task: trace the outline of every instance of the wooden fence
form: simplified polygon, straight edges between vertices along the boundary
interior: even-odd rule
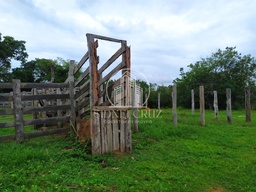
[[[130,96],[129,93],[129,86],[130,53],[130,49],[127,45],[126,41],[92,34],[87,34],[87,38],[88,50],[78,64],[73,70],[73,77],[83,66],[87,66],[85,70],[79,78],[75,79],[74,85],[79,91],[75,93],[75,97],[77,104],[76,113],[76,117],[75,119],[77,132],[81,129],[87,127],[82,127],[80,122],[89,117],[90,117],[90,132],[92,148],[92,154],[101,154],[113,151],[127,152],[131,152],[132,148],[131,141],[130,116],[129,107],[125,107],[124,105],[128,100]],[[104,63],[99,68],[99,57],[97,54],[97,49],[99,45],[99,40],[107,41],[120,44],[120,48]],[[117,86],[122,86],[122,93],[120,99],[121,105],[117,107],[113,106],[113,92]],[[111,84],[108,84],[108,80],[119,71],[123,72],[121,77]],[[117,66],[114,62],[119,58],[121,58],[121,62]],[[107,97],[106,93],[110,93],[111,97]],[[123,82],[123,77],[127,78]],[[112,65],[113,69],[108,68]]]
[[[22,83],[18,80],[15,80],[11,83],[4,83],[0,84],[0,89],[12,89],[13,95],[0,95],[0,102],[4,103],[9,102],[13,103],[13,109],[1,108],[0,115],[10,114],[14,114],[14,122],[8,122],[0,123],[0,128],[15,127],[16,133],[15,135],[0,137],[0,141],[4,141],[10,139],[15,139],[19,142],[23,142],[24,138],[28,138],[43,135],[60,132],[67,132],[69,128],[60,128],[44,132],[24,133],[24,125],[55,124],[61,127],[63,122],[69,122],[71,130],[80,138],[79,134],[87,131],[82,129],[89,129],[89,135],[92,147],[92,154],[101,154],[113,151],[127,152],[131,152],[132,148],[131,139],[130,110],[134,107],[130,105],[133,96],[131,92],[130,69],[130,49],[127,45],[127,41],[91,34],[87,34],[87,38],[88,50],[76,66],[73,60],[70,63],[68,79],[63,83]],[[99,57],[96,52],[99,45],[99,40],[117,43],[121,46],[106,62],[99,65]],[[27,113],[33,113],[33,120],[24,120],[23,115]],[[22,89],[31,89],[32,93],[29,95],[21,95]],[[109,83],[109,81],[117,72],[121,72],[121,76]],[[32,107],[21,107],[26,100],[32,103]],[[90,127],[83,126],[83,121],[90,119]],[[83,73],[78,78],[74,78],[79,71]],[[51,117],[45,115],[50,112],[56,114]],[[43,113],[43,118],[39,118],[38,113]],[[49,89],[47,92],[43,89]],[[120,63],[116,63],[119,59]],[[136,84],[134,89],[137,89]]]
[[[71,105],[61,101],[66,100],[71,100],[72,98],[70,93],[63,94],[61,91],[56,91],[55,94],[49,93],[34,94],[38,91],[36,90],[49,89],[54,89],[58,90],[63,89],[70,89],[71,83],[21,83],[20,80],[13,80],[12,83],[0,83],[0,90],[8,89],[12,89],[12,94],[0,94],[0,102],[3,103],[10,103],[9,107],[1,108],[0,115],[13,115],[15,121],[9,122],[0,122],[0,128],[10,128],[15,127],[15,135],[1,136],[0,141],[12,140],[17,139],[15,140],[19,142],[23,142],[25,138],[29,138],[41,136],[58,133],[68,132],[70,128],[64,128],[60,127],[56,129],[47,130],[28,133],[24,133],[24,126],[29,125],[43,125],[41,126],[58,124],[62,123],[69,122],[71,117],[70,113],[66,113],[71,109]],[[39,113],[43,113],[47,114],[48,112],[52,113],[56,112],[57,116],[49,117],[48,118],[46,114],[39,118]],[[33,120],[24,120],[24,114],[33,114]],[[22,94],[22,89],[29,89],[33,90],[31,94]],[[53,100],[58,105],[52,105]],[[50,101],[50,104],[45,104]],[[41,102],[41,105],[37,104]],[[63,113],[65,110],[65,114]]]

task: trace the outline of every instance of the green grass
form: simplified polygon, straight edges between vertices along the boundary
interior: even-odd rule
[[[140,118],[139,127],[139,133],[133,133],[133,154],[120,155],[110,154],[95,156],[88,154],[88,148],[67,137],[59,136],[53,136],[31,139],[23,144],[12,142],[0,144],[0,191],[113,191],[186,191],[256,191],[256,126],[254,111],[251,123],[245,123],[244,111],[234,111],[232,126],[227,123],[225,111],[221,111],[218,120],[214,119],[213,111],[206,111],[206,126],[199,126],[199,111],[192,116],[190,110],[178,110],[178,126],[172,126],[171,109],[165,109],[158,118],[154,117],[147,118],[144,111],[139,114],[145,118]],[[103,169],[101,164],[103,160],[109,165]]]

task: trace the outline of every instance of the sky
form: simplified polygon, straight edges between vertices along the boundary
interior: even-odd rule
[[[28,61],[38,58],[55,59],[60,57],[66,60],[74,60],[78,63],[87,50],[86,33],[90,33],[125,40],[131,48],[131,61],[132,69],[136,70],[143,74],[149,82],[161,85],[170,85],[174,79],[179,78],[179,70],[182,66],[186,70],[188,65],[209,56],[219,49],[236,46],[237,51],[245,55],[250,54],[256,58],[256,1],[248,0],[135,0],[32,0],[0,0],[0,32],[4,36],[11,36],[18,40],[26,40],[26,48],[29,55]],[[98,53],[101,63],[107,60],[117,49],[117,44],[100,42],[101,49]],[[19,67],[19,63],[13,63],[13,67]]]

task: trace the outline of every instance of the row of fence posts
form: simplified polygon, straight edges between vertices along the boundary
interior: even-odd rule
[[[204,86],[200,86],[199,88],[200,106],[200,125],[203,126],[205,125],[205,105],[204,90]],[[172,87],[172,111],[173,125],[177,125],[177,88],[175,84]],[[227,120],[229,124],[232,124],[232,116],[231,97],[231,89],[227,87],[226,92],[226,108]],[[251,122],[251,112],[250,93],[250,88],[245,89],[245,102],[246,118],[246,122]],[[217,91],[213,91],[214,97],[213,105],[214,109],[214,116],[216,120],[218,117],[218,100]],[[195,104],[194,91],[192,88],[191,93],[191,111],[193,115],[195,112]],[[160,93],[158,93],[158,111],[160,111]]]

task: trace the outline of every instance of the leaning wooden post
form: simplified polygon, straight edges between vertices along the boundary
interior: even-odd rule
[[[158,110],[160,113],[160,93],[158,93]]]
[[[200,86],[199,90],[200,88],[200,125],[203,126],[205,125],[205,107],[204,92],[204,86]]]
[[[192,89],[191,92],[191,108],[192,114],[194,114],[195,108],[194,94],[194,89]]]
[[[214,116],[216,120],[218,117],[218,104],[217,91],[213,91],[214,95],[214,100],[213,104],[214,108]]]
[[[71,129],[71,133],[72,135],[76,135],[76,126],[75,128],[76,122],[75,123],[76,119],[75,105],[74,88],[74,77],[73,73],[74,69],[74,60],[72,60],[70,61],[69,72],[69,78],[68,76],[69,82],[68,80],[69,85],[69,89],[70,103],[70,119]]]
[[[250,95],[250,88],[246,88],[245,93],[245,103],[246,117],[246,122],[251,122],[251,110]]]
[[[175,125],[176,127],[177,123],[177,89],[175,83],[172,87],[172,106],[173,120],[173,125]]]
[[[232,117],[231,102],[231,90],[232,89],[228,88],[226,90],[226,94],[227,102],[226,100],[227,108],[226,107],[227,114],[227,120],[229,124],[232,124]]]
[[[18,79],[14,79],[12,80],[13,92],[13,96],[14,114],[15,128],[16,140],[17,142],[22,143],[24,140],[24,130],[23,117],[22,108],[21,99],[21,95],[20,80]]]
[[[145,106],[147,109],[148,107],[148,94],[146,92],[145,97],[145,103],[146,101]]]

